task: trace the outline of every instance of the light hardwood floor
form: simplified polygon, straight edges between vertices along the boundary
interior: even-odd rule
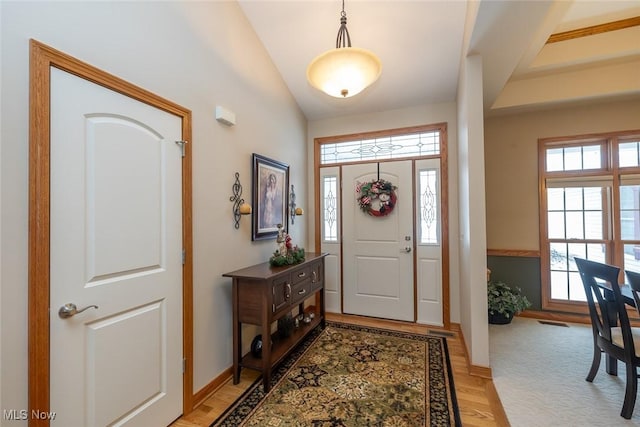
[[[463,426],[468,427],[509,426],[504,410],[491,380],[469,375],[466,354],[463,342],[457,331],[452,331],[453,337],[447,337],[447,341],[454,379],[456,394]],[[231,379],[226,382],[192,412],[178,419],[170,427],[190,427],[209,426],[226,408],[230,406],[257,377],[258,373],[249,369],[242,369],[240,384],[233,385]],[[391,321],[355,316],[349,316],[327,313],[327,319],[335,321],[415,333],[425,333],[429,330],[438,330],[438,328],[411,323]]]

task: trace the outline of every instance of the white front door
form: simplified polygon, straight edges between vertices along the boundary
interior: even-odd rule
[[[347,165],[342,168],[343,268],[343,308],[345,313],[408,321],[415,321],[413,235],[414,237],[413,216],[413,177],[411,161],[390,162]],[[366,183],[378,178],[391,182],[396,188],[397,201],[390,213],[384,216],[372,216],[361,210],[357,201],[356,186],[360,183]]]
[[[182,352],[182,251],[181,148],[175,141],[181,139],[181,118],[59,70],[51,69],[51,115],[50,348],[50,407],[56,414],[53,426],[164,426],[182,414],[183,359]],[[66,318],[59,317],[59,308],[70,303],[85,311]]]

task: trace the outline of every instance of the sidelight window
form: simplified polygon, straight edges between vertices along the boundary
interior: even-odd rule
[[[337,176],[333,175],[324,175],[322,179],[321,191],[322,195],[321,199],[322,203],[321,209],[322,213],[322,229],[323,241],[328,242],[338,242],[338,220],[337,222],[338,206],[337,199],[338,195]]]
[[[438,169],[428,169],[426,170],[421,170],[419,174],[419,225],[419,242],[422,244],[439,244],[439,223],[438,214],[439,210],[438,201],[439,196],[438,193],[439,186],[438,179]]]

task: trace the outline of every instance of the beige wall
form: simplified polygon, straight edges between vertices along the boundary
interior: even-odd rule
[[[487,248],[494,249],[539,250],[538,163],[538,139],[615,131],[640,129],[640,99],[594,104],[489,118],[485,120],[485,159],[487,238]]]
[[[194,308],[194,391],[198,390],[232,365],[231,280],[220,276],[226,272],[266,260],[276,248],[273,241],[251,242],[250,220],[243,217],[239,231],[233,227],[232,204],[229,200],[236,170],[240,173],[244,199],[251,200],[251,153],[255,152],[291,164],[291,181],[297,189],[298,200],[306,200],[306,121],[236,2],[2,2],[0,31],[2,71],[1,150],[1,266],[1,378],[2,409],[26,409],[27,402],[27,278],[29,39],[33,38],[184,106],[193,112],[193,142]],[[227,127],[215,121],[214,111],[217,104],[236,112],[237,126]],[[301,217],[291,229],[295,243],[307,247],[305,216]]]

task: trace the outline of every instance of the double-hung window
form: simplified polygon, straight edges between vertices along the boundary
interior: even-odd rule
[[[614,264],[626,269],[640,272],[640,132],[620,133],[577,138],[547,139],[540,141],[539,159],[540,181],[540,227],[542,294],[543,308],[579,312],[584,311],[586,298],[581,280],[574,259],[578,257],[595,261]]]

